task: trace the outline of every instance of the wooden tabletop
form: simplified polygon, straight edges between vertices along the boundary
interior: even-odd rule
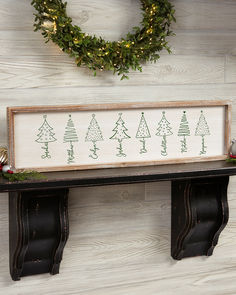
[[[54,188],[88,186],[119,184],[147,182],[162,181],[207,177],[226,176],[236,175],[236,165],[222,161],[216,161],[212,162],[191,163],[185,164],[177,164],[153,166],[149,166],[122,168],[112,168],[106,169],[86,170],[74,171],[54,172],[42,173],[46,178],[40,179],[17,182],[11,182],[1,177],[0,180],[0,192],[46,188]]]

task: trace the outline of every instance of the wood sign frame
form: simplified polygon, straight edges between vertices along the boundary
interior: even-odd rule
[[[223,100],[215,101],[187,101],[165,102],[126,103],[118,104],[102,104],[51,106],[7,107],[9,143],[9,164],[18,171],[27,169],[41,171],[55,171],[137,166],[221,160],[226,159],[230,146],[231,120],[231,102]]]

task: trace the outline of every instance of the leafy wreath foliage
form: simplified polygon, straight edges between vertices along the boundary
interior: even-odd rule
[[[143,19],[141,23],[141,27],[134,27],[132,33],[128,33],[127,36],[119,41],[107,41],[100,37],[92,36],[82,32],[80,27],[72,24],[72,19],[67,14],[66,9],[67,3],[60,0],[33,0],[31,4],[33,5],[37,12],[35,15],[35,31],[42,30],[42,34],[46,39],[47,43],[50,39],[55,43],[65,52],[75,59],[77,66],[85,65],[96,74],[96,70],[111,70],[119,75],[123,75],[121,79],[128,78],[129,69],[142,71],[141,63],[147,61],[152,61],[156,62],[160,57],[158,53],[164,48],[170,53],[170,49],[166,37],[174,34],[170,29],[171,22],[175,21],[173,5],[167,0],[141,0],[141,8],[143,11]]]

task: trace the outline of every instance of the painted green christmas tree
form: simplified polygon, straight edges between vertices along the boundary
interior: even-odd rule
[[[89,150],[93,153],[88,156],[94,159],[97,159],[98,157],[97,151],[99,150],[96,143],[98,142],[96,141],[102,141],[104,140],[102,134],[102,133],[99,126],[97,121],[95,117],[95,114],[93,114],[92,117],[92,119],[89,125],[85,140],[87,142],[92,142],[93,144],[93,148]]]
[[[140,154],[147,153],[146,144],[146,139],[151,137],[151,135],[149,131],[149,129],[144,116],[144,112],[142,112],[142,113],[139,125],[138,130],[136,134],[136,138],[139,139],[142,144],[142,146],[140,150]]]
[[[126,155],[123,150],[123,140],[125,139],[129,139],[130,137],[126,132],[129,130],[125,127],[125,123],[122,118],[122,113],[119,113],[119,118],[116,123],[116,127],[112,130],[114,133],[112,137],[110,137],[110,139],[114,139],[118,141],[119,145],[117,148],[118,152],[116,155],[116,156],[121,157],[126,157]]]
[[[195,135],[196,136],[201,136],[202,138],[202,147],[200,153],[200,155],[206,154],[207,150],[207,147],[205,143],[205,136],[210,135],[210,131],[205,117],[203,113],[203,111],[201,111],[201,114],[196,128]]]
[[[37,133],[37,140],[34,140],[38,143],[43,143],[42,149],[44,150],[44,154],[40,157],[43,159],[50,159],[51,157],[50,153],[49,152],[49,148],[48,144],[57,140],[54,136],[55,134],[52,130],[54,129],[48,124],[47,119],[47,115],[43,115],[44,121],[42,125],[38,130],[40,131],[38,135]]]
[[[78,142],[78,138],[77,134],[71,114],[69,114],[69,118],[67,124],[65,128],[64,139],[64,143],[68,143],[70,144],[69,149],[67,149],[68,158],[67,159],[67,163],[69,164],[74,163],[74,158],[75,160],[74,153],[74,142]]]
[[[161,146],[162,147],[161,154],[162,156],[166,156],[168,155],[167,150],[167,136],[169,136],[173,134],[171,130],[170,124],[167,120],[165,115],[165,111],[163,111],[162,114],[162,118],[158,124],[157,132],[156,135],[162,137],[162,141]]]
[[[191,135],[190,134],[189,124],[187,120],[186,111],[183,111],[183,115],[182,116],[181,121],[178,132],[178,136],[183,138],[180,140],[181,146],[181,153],[187,152],[188,151],[187,146],[187,142],[186,137]]]

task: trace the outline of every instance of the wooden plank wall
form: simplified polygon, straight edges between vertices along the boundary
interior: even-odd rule
[[[94,295],[176,295],[192,294],[223,295],[236,294],[236,196],[236,178],[232,178],[229,187],[230,221],[227,227],[221,236],[213,257],[207,259],[203,257],[175,262],[170,257],[170,183],[160,183],[77,189],[70,192],[70,237],[66,247],[60,275],[52,277],[45,275],[25,278],[20,282],[15,283],[11,281],[8,271],[8,215],[7,194],[1,194],[0,202],[0,293],[7,295],[50,294],[65,295],[69,294]],[[177,36],[170,39],[173,49],[172,55],[163,52],[160,61],[156,64],[148,64],[143,67],[143,73],[131,73],[129,81],[120,82],[119,78],[108,73],[100,73],[96,78],[85,69],[76,69],[72,60],[51,43],[45,45],[40,34],[32,32],[33,10],[29,0],[0,0],[0,144],[7,144],[5,106],[68,104],[172,100],[229,99],[234,100],[232,136],[236,136],[236,0],[171,0],[176,8],[177,23],[173,27]],[[124,34],[141,20],[138,0],[68,0],[68,12],[73,18],[86,32],[102,35],[107,38],[115,40]]]

